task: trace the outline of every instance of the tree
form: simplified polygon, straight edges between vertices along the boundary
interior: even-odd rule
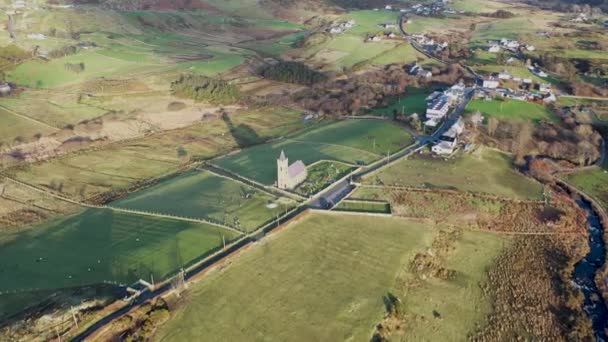
[[[524,157],[528,151],[528,146],[531,140],[532,140],[533,128],[530,122],[523,122],[519,127],[515,141],[514,151],[515,153],[516,164],[520,165],[524,165]]]
[[[490,136],[494,136],[499,124],[499,120],[494,117],[490,117],[488,121],[488,133]]]

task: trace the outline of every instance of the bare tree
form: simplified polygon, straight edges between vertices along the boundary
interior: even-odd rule
[[[488,121],[488,133],[490,136],[494,136],[499,124],[499,120],[494,117],[490,117]]]

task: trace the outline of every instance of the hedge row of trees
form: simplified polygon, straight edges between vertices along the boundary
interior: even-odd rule
[[[179,97],[192,99],[196,101],[204,101],[219,104],[228,104],[238,102],[240,95],[237,87],[223,80],[213,79],[205,76],[188,74],[190,75],[183,75],[171,84],[171,88],[174,94]]]
[[[260,75],[265,78],[288,83],[292,83],[310,85],[326,80],[327,78],[325,74],[313,70],[303,63],[290,61],[281,61],[276,64],[264,66],[260,71]]]

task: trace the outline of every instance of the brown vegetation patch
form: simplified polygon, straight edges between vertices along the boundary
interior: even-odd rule
[[[569,236],[539,236],[518,238],[510,249],[500,256],[488,275],[488,281],[482,288],[493,304],[494,311],[488,318],[487,324],[472,336],[472,341],[515,341],[528,340],[551,341],[591,341],[593,335],[590,324],[582,309],[582,294],[570,285],[570,279],[573,266],[586,252],[586,240],[583,235]]]

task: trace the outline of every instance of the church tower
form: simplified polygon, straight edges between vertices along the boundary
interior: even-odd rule
[[[277,159],[277,188],[284,189],[288,188],[289,177],[288,170],[289,166],[288,159],[285,155],[284,151],[282,149],[279,159]]]

